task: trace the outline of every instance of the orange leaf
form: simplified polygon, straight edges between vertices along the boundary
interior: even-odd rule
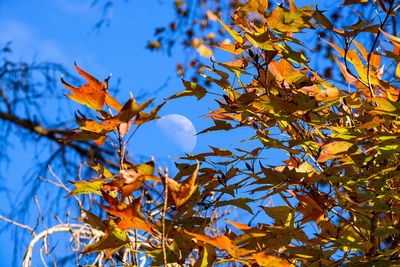
[[[185,230],[186,233],[194,237],[197,241],[201,241],[209,244],[221,250],[225,250],[226,249],[232,257],[237,258],[248,254],[252,252],[251,251],[247,249],[242,248],[238,248],[234,242],[226,236],[210,237],[206,235],[198,234],[189,232]]]
[[[333,142],[323,145],[322,147],[323,151],[317,160],[319,162],[325,162],[331,159],[337,158],[341,156],[339,155],[347,152],[352,145],[351,143],[344,141],[335,141],[337,142]]]
[[[348,83],[349,84],[355,83],[357,80],[357,78],[348,73],[344,64],[341,62],[335,57],[335,60],[339,66],[342,73],[344,77]]]
[[[126,218],[137,217],[140,213],[142,198],[142,197],[136,199],[130,204],[129,205],[122,202],[117,199],[112,197],[107,193],[103,191],[102,193],[103,199],[111,206],[107,206],[99,204],[97,205],[102,208],[112,215],[117,216],[122,218]]]
[[[234,222],[233,222],[226,220],[226,222],[234,226],[240,230],[249,230],[253,228],[245,224]]]
[[[155,225],[151,223],[141,219],[137,217],[132,217],[130,218],[126,218],[122,220],[118,223],[118,227],[123,230],[134,229],[142,230],[154,235],[156,234],[154,230],[152,229],[156,229]]]
[[[84,116],[78,111],[78,112],[83,117],[79,117],[76,113],[75,115],[76,121],[81,127],[79,128],[84,131],[94,132],[95,133],[104,134],[109,132],[113,130],[118,124],[114,122],[106,122],[102,123],[91,119],[88,119]]]
[[[70,95],[65,95],[78,103],[88,106],[90,108],[97,110],[101,110],[103,107],[106,100],[107,91],[108,85],[108,81],[109,77],[102,83],[92,76],[86,72],[81,69],[75,64],[75,66],[80,75],[84,77],[88,82],[88,84],[83,85],[77,88],[73,87],[64,81],[62,75],[61,78],[62,84],[74,94]],[[118,109],[117,100],[109,98],[108,102],[112,104],[109,106],[117,107]]]
[[[111,107],[118,111],[120,111],[122,108],[122,106],[118,101],[108,94],[106,94],[105,101],[106,104]]]
[[[368,54],[367,50],[359,43],[355,40],[353,40],[353,42],[361,53],[364,59],[367,60]]]

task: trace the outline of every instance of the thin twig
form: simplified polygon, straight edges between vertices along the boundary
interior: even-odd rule
[[[376,37],[375,38],[374,42],[368,54],[367,59],[367,71],[368,87],[372,97],[376,97],[375,96],[371,82],[371,65],[370,63],[373,51],[378,41],[384,26],[385,26],[385,24],[393,10],[392,11],[393,8],[394,0],[389,1],[390,5],[385,18],[383,22],[382,22]]]
[[[10,219],[6,218],[1,215],[0,214],[0,219],[7,222],[17,226],[21,228],[23,228],[29,230],[34,237],[36,236],[35,232],[34,231],[31,227],[28,226],[14,221]]]
[[[165,233],[165,219],[167,207],[168,195],[168,169],[166,168],[165,167],[164,172],[165,176],[161,178],[165,180],[165,193],[163,209],[162,218],[162,246],[163,256],[164,266],[167,266],[167,259]]]
[[[22,264],[23,267],[29,267],[31,266],[32,256],[32,252],[35,245],[39,240],[48,236],[51,234],[59,232],[70,232],[73,234],[87,235],[94,236],[97,238],[103,236],[103,232],[96,230],[92,228],[87,228],[91,230],[84,230],[82,229],[82,225],[78,224],[74,224],[68,225],[68,226],[64,224],[65,225],[57,225],[42,232],[34,236],[29,245]]]

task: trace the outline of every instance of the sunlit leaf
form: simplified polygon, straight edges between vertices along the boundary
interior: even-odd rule
[[[66,197],[72,196],[74,195],[92,193],[96,193],[100,195],[100,190],[105,183],[107,182],[108,178],[104,178],[102,179],[86,180],[71,182],[75,187],[75,189],[70,192]]]
[[[103,84],[95,78],[81,69],[75,64],[75,66],[78,71],[89,83],[76,88],[65,82],[61,76],[62,84],[69,89],[73,95],[65,95],[78,103],[88,106],[90,108],[97,110],[101,110],[104,105],[107,93],[108,81],[108,77]],[[114,106],[116,106],[115,102],[112,101]]]
[[[282,259],[277,258],[271,255],[269,255],[268,251],[262,251],[252,255],[252,256],[256,261],[259,266],[268,267],[290,267],[293,265],[288,262]]]
[[[256,13],[262,16],[262,17],[266,17],[265,14],[268,7],[268,0],[248,0],[240,9],[240,11],[247,11]]]
[[[211,245],[221,250],[227,250],[229,254],[230,254],[235,258],[249,254],[251,251],[247,249],[243,248],[238,248],[234,242],[226,236],[222,235],[217,237],[210,237],[206,235],[198,234],[190,232],[185,231],[187,234],[193,236],[197,241],[201,241]]]
[[[168,98],[168,99],[172,99],[181,97],[186,96],[197,96],[195,97],[199,100],[205,96],[207,92],[207,90],[203,87],[193,82],[185,81],[187,80],[182,79],[184,85],[186,90],[176,94]]]
[[[128,244],[129,242],[129,238],[125,231],[122,230],[115,226],[115,225],[116,224],[111,221],[107,223],[107,224],[104,235],[100,240],[93,244],[87,245],[89,246],[84,247],[81,253],[85,254],[89,253],[106,251],[114,251]]]

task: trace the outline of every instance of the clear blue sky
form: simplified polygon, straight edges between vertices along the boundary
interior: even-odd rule
[[[1,0],[0,5],[0,45],[2,46],[8,41],[12,41],[12,59],[26,61],[38,61],[47,60],[61,63],[72,72],[76,73],[73,67],[74,60],[85,70],[99,78],[106,78],[110,72],[114,73],[110,83],[114,83],[121,77],[120,91],[116,98],[122,102],[128,100],[130,91],[136,96],[144,92],[156,92],[156,104],[161,103],[162,99],[183,90],[183,86],[175,70],[177,61],[184,61],[187,56],[176,48],[171,59],[164,53],[151,52],[145,49],[146,43],[152,36],[156,27],[167,24],[172,18],[172,1],[159,1],[155,0],[143,1],[116,1],[110,27],[104,27],[99,33],[92,28],[100,17],[102,11],[100,6],[90,7],[93,0]],[[22,176],[31,168],[30,164],[33,160],[33,148],[27,147],[17,141],[9,151],[10,162],[7,168],[2,165],[1,174],[8,179],[0,184],[9,188],[9,196],[0,195],[0,201],[7,203],[0,207],[0,213],[7,215],[13,208],[9,200],[16,197],[22,184]],[[183,155],[160,133],[154,122],[141,128],[130,145],[131,152],[162,157]],[[176,113],[182,114],[191,120],[198,131],[210,126],[210,121],[198,117],[208,112],[208,108],[216,104],[208,99],[198,103],[194,98],[185,98],[169,102],[161,111],[161,115]],[[243,134],[229,135],[222,133],[200,135],[194,153],[208,151],[207,145],[223,148],[232,148],[237,146],[240,139],[251,137],[245,132],[239,132]],[[0,266],[11,266],[12,247],[10,243],[10,233],[0,233]],[[48,100],[46,111],[50,119],[56,119],[51,110],[56,108]],[[272,154],[273,161],[268,163],[277,163],[281,157]],[[73,120],[73,111],[76,105],[70,109],[71,113],[64,115]],[[68,92],[59,84],[60,95]],[[167,85],[162,91],[155,91],[168,81]],[[5,225],[0,220],[0,229]],[[301,1],[309,4],[315,1]]]

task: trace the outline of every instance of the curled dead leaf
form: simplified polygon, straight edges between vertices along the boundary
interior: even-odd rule
[[[195,182],[199,169],[200,165],[197,160],[197,166],[194,172],[187,179],[180,183],[170,178],[166,175],[162,175],[159,169],[159,174],[161,178],[163,184],[165,189],[166,183],[168,188],[168,199],[174,206],[178,207],[184,204],[192,195],[196,188]]]

